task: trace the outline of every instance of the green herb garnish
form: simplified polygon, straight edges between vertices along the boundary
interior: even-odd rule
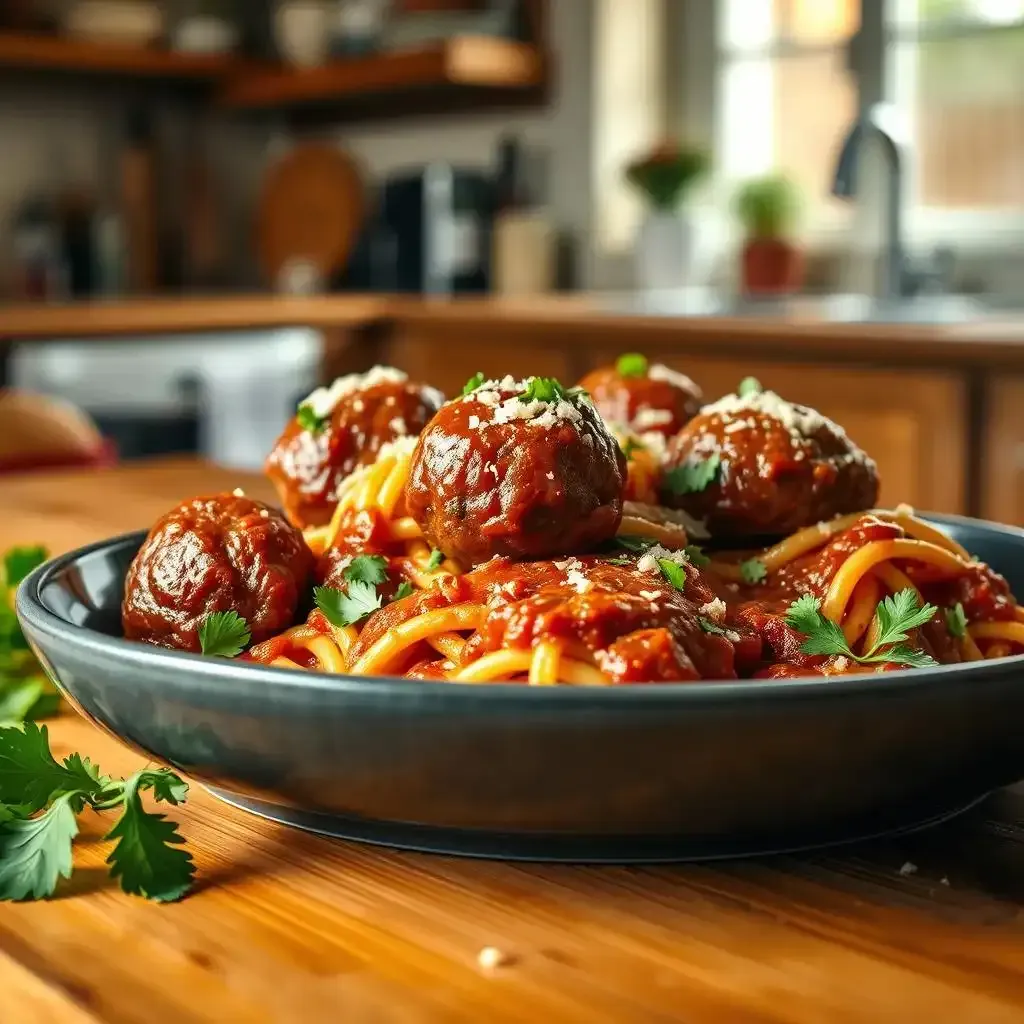
[[[646,538],[629,535],[620,535],[615,537],[615,543],[620,547],[628,551],[642,554],[655,545],[655,541]]]
[[[343,628],[356,623],[382,607],[382,599],[374,585],[360,580],[348,584],[346,590],[324,586],[314,587],[314,601],[317,607],[333,625]]]
[[[811,655],[842,656],[861,664],[893,663],[913,667],[928,667],[936,664],[935,660],[925,652],[913,649],[905,643],[911,631],[927,623],[938,610],[928,603],[922,607],[915,591],[908,588],[880,601],[876,609],[878,624],[878,637],[870,649],[860,656],[851,650],[839,625],[825,618],[821,611],[821,600],[808,594],[802,596],[790,606],[785,620],[793,629],[806,637],[800,649],[802,653]]]
[[[569,400],[588,397],[586,391],[579,387],[575,387],[567,389],[555,378],[549,377],[531,377],[526,380],[524,390],[517,396],[521,402],[527,403],[535,401],[548,402],[555,402],[561,400]]]
[[[639,450],[643,451],[646,450],[644,445],[634,438],[627,438],[625,442],[621,447],[624,457],[628,460],[630,459],[634,451]]]
[[[443,552],[435,548],[431,552],[430,556],[426,564],[426,571],[433,571],[439,568],[444,560],[444,556]]]
[[[472,377],[468,379],[462,390],[462,394],[464,397],[469,395],[480,387],[484,383],[485,379],[484,374],[478,371]]]
[[[178,805],[185,801],[189,785],[169,769],[145,769],[119,782],[102,774],[98,766],[74,753],[59,764],[51,754],[47,729],[30,722],[21,727],[0,728],[0,900],[45,899],[53,894],[60,879],[72,876],[72,843],[78,832],[77,816],[87,808],[97,812],[119,810],[121,814],[105,838],[117,841],[106,862],[124,892],[162,902],[180,899],[190,888],[195,868],[175,824],[160,814],[145,811],[139,795],[148,789],[157,801]]]
[[[657,560],[660,571],[666,580],[677,590],[681,591],[685,590],[686,576],[685,570],[678,563],[666,558],[662,558]]]
[[[398,601],[410,596],[414,593],[414,589],[411,583],[407,581],[403,581],[396,590],[393,600]]]
[[[376,555],[359,555],[343,570],[343,577],[350,582],[362,582],[374,585],[382,584],[388,580],[388,561],[385,557]]]
[[[620,356],[616,363],[616,371],[621,377],[642,378],[646,376],[648,368],[648,360],[644,355],[636,353],[628,353]]]
[[[208,614],[201,623],[198,631],[201,650],[204,655],[228,658],[233,658],[239,655],[250,642],[251,634],[247,621],[234,610]]]
[[[698,545],[687,545],[684,550],[689,562],[700,569],[710,564],[710,559]]]
[[[314,434],[321,432],[330,418],[317,415],[312,406],[304,403],[298,407],[296,417],[300,427]]]
[[[679,495],[702,492],[717,479],[721,465],[720,455],[714,453],[706,459],[687,462],[666,472],[664,476],[665,485],[672,494]]]
[[[948,631],[955,639],[963,639],[967,632],[967,620],[962,604],[958,602],[954,606],[945,609],[944,614]]]
[[[746,397],[750,395],[759,393],[763,391],[763,387],[757,378],[749,376],[741,381],[737,389],[737,394],[741,397]]]
[[[741,563],[739,567],[742,578],[745,583],[752,585],[762,582],[767,577],[767,569],[764,563],[760,560],[756,558],[752,558]]]
[[[704,632],[715,635],[727,636],[727,631],[709,619],[703,616],[698,616],[698,622]]]
[[[632,560],[627,558],[615,557],[602,559],[606,564],[618,566],[628,566],[633,564]]]

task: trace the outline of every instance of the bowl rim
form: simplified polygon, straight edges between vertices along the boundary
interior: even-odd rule
[[[175,690],[181,695],[223,687],[236,699],[267,697],[270,688],[283,698],[304,692],[371,697],[416,697],[420,702],[436,699],[513,702],[539,706],[582,703],[588,706],[675,702],[694,703],[733,698],[787,699],[840,698],[877,691],[891,696],[944,682],[962,682],[993,673],[1002,677],[1010,667],[1024,667],[1024,654],[994,659],[879,674],[781,679],[708,680],[614,686],[573,686],[529,687],[519,683],[497,682],[479,686],[459,686],[447,681],[385,676],[334,675],[281,668],[166,649],[110,635],[68,621],[44,606],[40,592],[54,577],[88,556],[124,545],[141,544],[148,532],[145,528],[90,543],[48,560],[29,574],[17,588],[15,604],[18,617],[33,632],[41,633],[56,643],[96,657],[117,659],[123,672],[178,668]],[[917,512],[918,516],[935,524],[979,528],[1019,543],[1024,556],[1024,528],[959,515]]]

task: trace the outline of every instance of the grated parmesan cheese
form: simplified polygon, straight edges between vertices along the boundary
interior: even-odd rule
[[[794,439],[803,439],[823,429],[829,430],[841,438],[846,436],[842,428],[815,410],[788,402],[772,391],[761,391],[745,395],[729,394],[702,409],[702,414],[724,416],[752,412],[776,421],[786,429]]]
[[[692,379],[680,372],[672,369],[662,364],[652,364],[648,370],[648,378],[665,382],[673,385],[679,388],[699,394],[700,390]]]
[[[670,410],[645,408],[638,411],[632,420],[632,428],[636,431],[641,433],[652,428],[670,423],[674,417]]]
[[[904,877],[907,877],[914,874],[918,871],[917,865],[912,862],[906,861],[899,870],[899,874]]]
[[[409,434],[406,423],[403,417],[399,416],[392,419],[389,423],[389,427],[394,434],[401,435]]]
[[[638,596],[643,599],[653,602],[657,601],[663,597],[662,593],[655,591],[642,590],[638,592]]]
[[[550,471],[546,473],[546,478],[553,481],[555,478],[555,474]]]
[[[472,415],[467,422],[471,429],[479,429],[488,424],[504,424],[522,420],[544,429],[550,429],[561,423],[578,424],[583,418],[574,403],[564,398],[559,398],[553,401],[540,400],[522,401],[518,395],[527,389],[530,379],[518,380],[509,375],[499,381],[490,379],[468,395],[462,397],[461,401],[473,401],[493,410],[490,420]],[[502,397],[509,391],[516,392],[512,397]]]
[[[232,492],[233,496],[237,498],[245,497],[245,493],[243,489],[237,486]]]
[[[715,599],[703,605],[700,609],[700,613],[715,623],[721,623],[725,618],[727,610],[725,602],[719,598]]]
[[[659,545],[654,545],[644,553],[637,563],[637,569],[642,572],[655,573],[660,574],[659,560],[664,559],[672,562],[680,566],[685,566],[688,562],[688,557],[683,550],[671,550]]]
[[[264,509],[260,511],[260,516],[265,519],[270,517],[269,516],[269,511],[265,509]]]
[[[378,450],[376,458],[379,460],[386,457],[394,457],[399,459],[407,456],[411,456],[418,442],[418,438],[413,436],[400,436],[389,442],[382,444]]]
[[[836,656],[833,662],[833,670],[838,673],[844,672],[849,667],[849,660],[846,656]]]
[[[579,594],[584,594],[593,588],[593,584],[579,569],[573,568],[566,573],[566,583],[575,589]]]
[[[479,417],[475,415],[471,415],[468,419],[467,424],[469,428],[474,430],[479,429],[481,425],[481,421]]]
[[[574,557],[569,558],[561,561],[552,561],[554,566],[561,571],[581,570],[584,564],[578,559]]]
[[[338,378],[329,386],[315,389],[301,404],[308,406],[317,418],[326,418],[331,414],[341,398],[353,392],[364,390],[383,383],[405,383],[409,377],[403,372],[392,367],[376,366],[363,374],[349,374]]]

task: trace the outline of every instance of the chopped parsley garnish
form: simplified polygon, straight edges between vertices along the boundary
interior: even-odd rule
[[[202,653],[208,656],[231,658],[238,656],[250,642],[251,634],[247,621],[234,610],[215,612],[207,615],[199,626],[198,634]]]
[[[633,564],[631,560],[627,558],[615,557],[603,559],[603,561],[607,564],[618,566],[628,566]]]
[[[314,434],[318,433],[324,428],[329,418],[318,416],[311,405],[307,404],[303,404],[298,407],[296,417],[300,427]]]
[[[755,377],[749,376],[741,381],[737,389],[737,393],[739,397],[745,397],[762,392],[763,388],[760,382]]]
[[[438,569],[444,560],[444,556],[443,552],[435,548],[431,552],[430,556],[426,564],[426,571],[432,571]]]
[[[655,545],[655,541],[646,538],[629,535],[620,535],[615,537],[615,543],[622,548],[629,551],[642,554]]]
[[[678,563],[666,558],[658,559],[658,565],[661,572],[665,579],[677,590],[681,591],[685,590],[686,576],[685,570]]]
[[[714,482],[719,473],[721,462],[719,455],[715,453],[706,459],[687,462],[666,472],[664,478],[665,485],[672,494],[679,495],[702,492]]]
[[[616,363],[616,371],[621,377],[641,378],[646,376],[648,368],[648,360],[644,355],[636,353],[628,353],[620,356]]]
[[[468,379],[462,390],[462,395],[467,396],[479,388],[484,383],[485,379],[484,374],[479,371]]]
[[[124,892],[162,902],[178,900],[190,889],[195,868],[175,824],[161,814],[149,812],[143,806],[139,795],[148,789],[156,801],[179,805],[186,800],[189,785],[169,769],[144,769],[119,782],[102,774],[99,767],[75,752],[58,764],[50,750],[47,728],[30,722],[21,727],[0,728],[0,900],[43,899],[52,896],[61,878],[70,878],[73,869],[72,844],[78,833],[77,816],[88,808],[96,812],[119,810],[121,815],[104,838],[117,841],[106,862]]]
[[[762,582],[767,577],[767,569],[764,563],[760,560],[756,558],[752,558],[741,563],[739,567],[742,578],[745,583],[752,585]]]
[[[698,568],[703,568],[710,564],[710,560],[700,547],[696,545],[687,545],[684,550],[688,560],[691,564]]]
[[[385,557],[376,555],[359,555],[343,570],[343,577],[350,582],[363,582],[368,584],[377,585],[386,582],[388,578],[388,562]]]
[[[821,611],[821,600],[808,594],[802,596],[790,606],[786,616],[787,625],[807,637],[800,648],[801,652],[810,655],[842,656],[861,664],[893,663],[913,667],[927,667],[937,664],[931,656],[906,644],[910,632],[928,622],[938,609],[928,603],[922,607],[915,591],[908,588],[880,601],[876,609],[878,624],[878,636],[871,648],[863,654],[857,655],[851,650],[839,625],[825,618]]]
[[[403,581],[397,589],[395,594],[393,600],[398,601],[412,595],[414,591],[412,584],[407,581]]]
[[[629,461],[634,451],[638,450],[645,451],[646,449],[644,445],[634,438],[627,438],[625,442],[621,447],[624,457]]]
[[[349,582],[346,591],[331,587],[323,586],[314,588],[314,603],[332,625],[342,628],[355,624],[382,607],[382,599],[373,585],[363,581]]]
[[[577,387],[566,389],[556,378],[548,377],[531,377],[527,379],[525,389],[517,396],[521,402],[527,403],[535,401],[548,402],[556,402],[560,400],[569,400],[587,397],[587,393],[584,389]]]
[[[702,616],[698,616],[698,622],[704,632],[715,635],[727,636],[727,630],[712,621],[706,617]]]
[[[967,621],[963,606],[959,601],[953,606],[945,609],[945,619],[948,631],[950,635],[957,639],[963,639],[967,632]]]

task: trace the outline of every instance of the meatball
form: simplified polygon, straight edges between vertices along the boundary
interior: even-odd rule
[[[281,434],[266,462],[265,471],[276,488],[288,519],[301,528],[328,523],[336,503],[337,485],[360,466],[373,462],[380,447],[401,437],[417,435],[443,403],[445,397],[435,388],[409,381],[405,373],[388,367],[377,367],[365,374],[353,374],[336,379],[330,387],[317,389],[300,406],[298,413]]]
[[[713,538],[721,540],[783,536],[814,523],[875,506],[879,492],[876,464],[850,440],[841,427],[811,408],[789,403],[770,391],[755,391],[742,395],[732,394],[705,408],[670,442],[661,489],[662,502],[704,521]]]
[[[314,560],[299,531],[276,510],[237,493],[189,499],[161,518],[152,528],[128,570],[122,609],[123,630],[127,638],[197,653],[200,649],[198,630],[207,614],[232,610],[246,620],[255,644],[292,625],[309,583]]]
[[[615,366],[596,369],[584,377],[579,385],[589,393],[596,408],[607,422],[627,428],[641,435],[651,433],[671,437],[698,412],[703,398],[700,388],[688,377],[661,364],[649,364],[645,357],[635,354],[621,356]]]
[[[626,466],[622,451],[585,395],[575,390],[567,391],[551,378],[531,378],[521,382],[510,377],[484,383],[470,393],[444,406],[423,432],[414,451],[405,496],[406,508],[434,546],[467,568],[498,555],[530,560],[590,549],[613,537],[621,520]]]

